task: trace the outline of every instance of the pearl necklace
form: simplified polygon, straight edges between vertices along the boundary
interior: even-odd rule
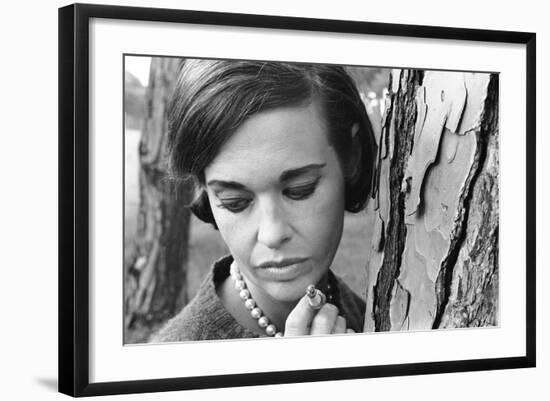
[[[258,307],[252,297],[250,292],[246,287],[243,277],[234,260],[230,267],[230,274],[234,281],[235,289],[239,292],[239,296],[244,302],[245,306],[250,312],[252,318],[256,319],[259,326],[264,329],[267,336],[272,337],[283,337],[283,333],[277,330],[276,326],[270,322],[268,318],[264,315],[262,310]]]

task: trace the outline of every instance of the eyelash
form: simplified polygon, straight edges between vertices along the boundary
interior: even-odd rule
[[[318,179],[313,182],[308,184],[298,186],[291,188],[286,189],[283,191],[284,195],[288,197],[293,200],[302,200],[306,199],[311,196],[314,192],[317,186]]]
[[[298,201],[307,199],[315,192],[319,179],[316,179],[313,183],[297,186],[292,188],[288,188],[283,191],[283,194],[292,200]],[[230,198],[222,201],[217,205],[219,208],[226,209],[233,213],[238,213],[244,210],[249,204],[252,200],[245,198]]]
[[[228,199],[224,201],[223,201],[218,205],[217,206],[222,209],[226,209],[233,213],[238,213],[242,211],[247,207],[251,200],[243,198],[235,198],[234,200],[232,199]]]

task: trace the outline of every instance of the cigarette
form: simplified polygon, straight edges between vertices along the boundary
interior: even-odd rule
[[[313,309],[317,310],[319,309],[325,304],[326,300],[326,296],[312,284],[307,287],[306,292],[307,297],[308,295],[308,300],[309,304]]]

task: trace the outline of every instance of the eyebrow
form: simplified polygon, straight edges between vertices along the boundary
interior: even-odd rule
[[[311,164],[301,167],[294,169],[286,170],[281,174],[280,179],[281,182],[285,182],[308,173],[318,171],[327,165],[324,163],[322,164]]]
[[[225,189],[246,190],[246,187],[242,184],[234,181],[216,180],[211,180],[207,182],[208,187],[209,186],[216,186],[221,187]]]
[[[284,183],[292,179],[303,175],[311,172],[315,172],[320,170],[327,165],[325,163],[321,164],[311,164],[294,169],[284,170],[279,177],[279,181]],[[235,181],[231,181],[221,180],[214,179],[207,182],[207,186],[216,186],[223,187],[224,189],[247,190],[246,186],[240,183]]]

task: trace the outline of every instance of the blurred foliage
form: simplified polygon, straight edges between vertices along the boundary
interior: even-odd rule
[[[374,92],[377,98],[383,98],[385,89],[387,88],[389,80],[389,74],[390,70],[386,68],[356,67],[345,67],[346,70],[356,83],[360,93],[367,95],[370,92]]]

